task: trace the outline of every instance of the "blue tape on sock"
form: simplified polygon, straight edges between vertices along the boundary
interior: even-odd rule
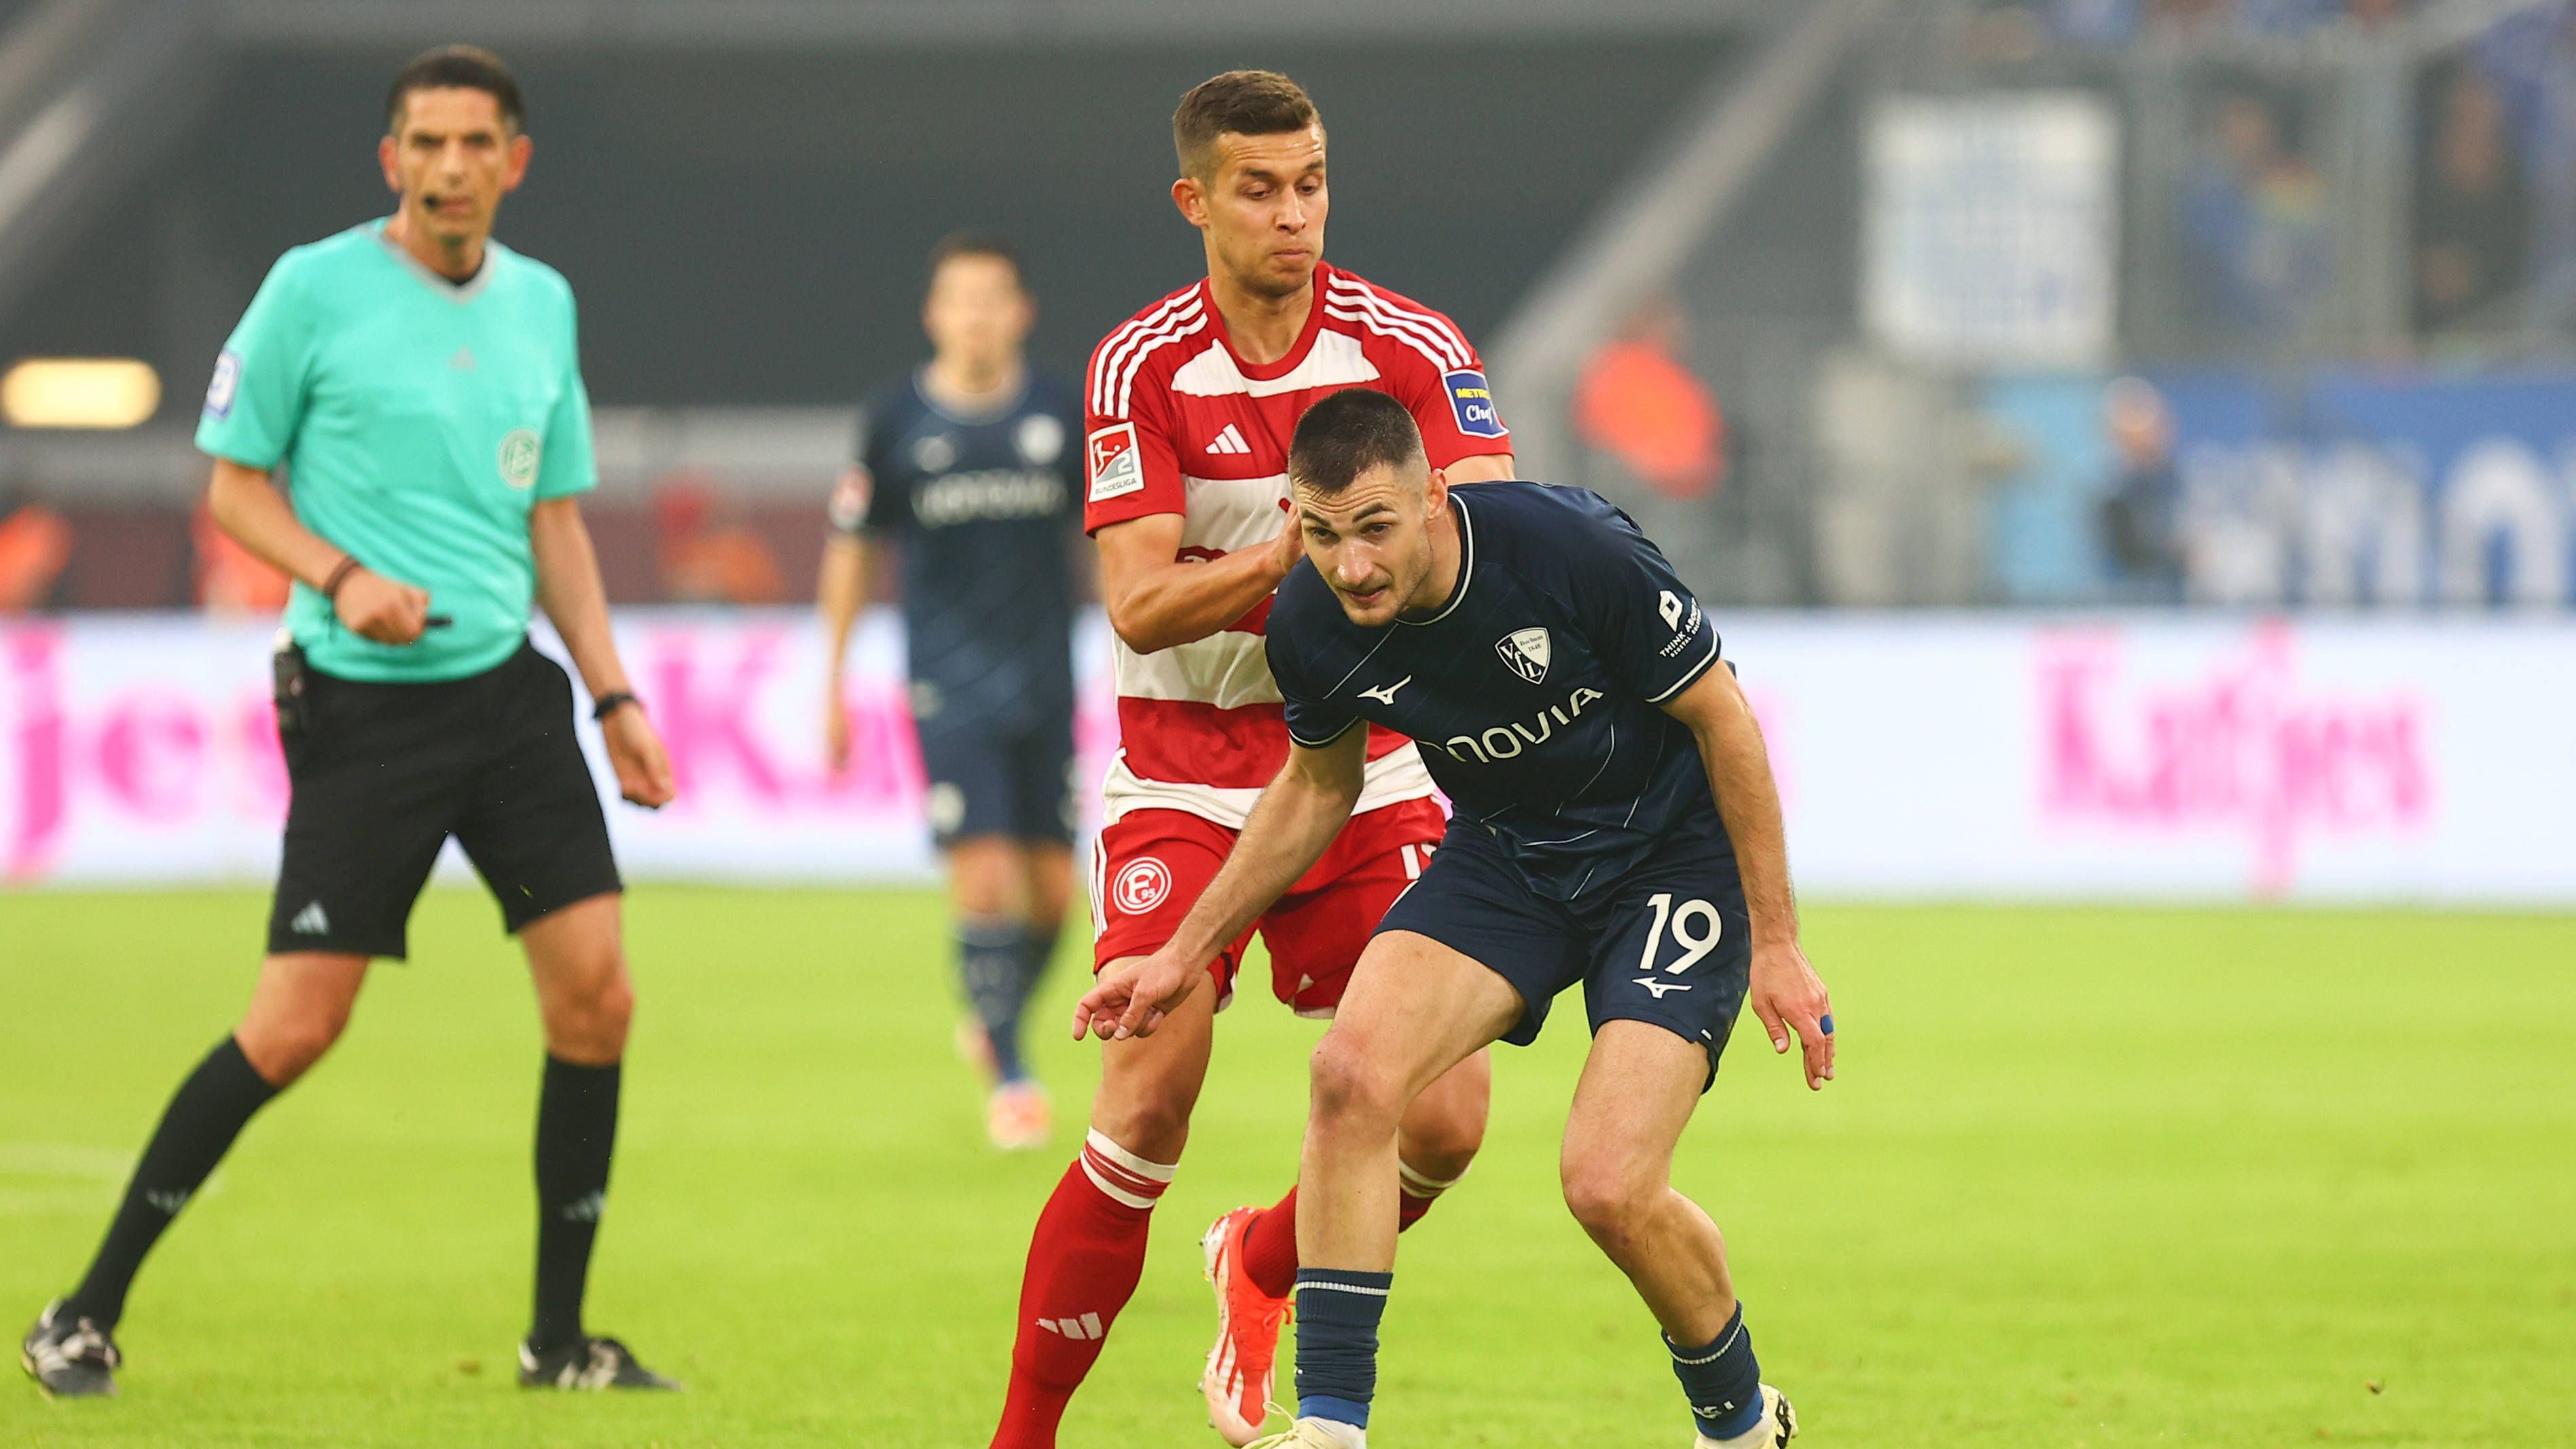
[[[1348,1424],[1363,1429],[1367,1428],[1369,1417],[1369,1405],[1324,1395],[1301,1396],[1298,1411],[1298,1418],[1319,1418]]]

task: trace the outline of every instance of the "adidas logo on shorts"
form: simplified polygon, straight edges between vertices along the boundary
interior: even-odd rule
[[[328,917],[320,902],[316,901],[309,904],[290,921],[289,928],[293,933],[317,936],[327,935],[330,930]]]

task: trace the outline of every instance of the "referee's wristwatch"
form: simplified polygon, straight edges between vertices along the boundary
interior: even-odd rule
[[[618,690],[601,696],[594,701],[593,718],[595,722],[603,722],[612,714],[623,707],[632,706],[640,707],[641,702],[632,691]]]

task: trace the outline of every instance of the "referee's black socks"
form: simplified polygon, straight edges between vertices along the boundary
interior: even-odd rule
[[[278,1092],[254,1070],[235,1038],[228,1034],[181,1084],[144,1151],[106,1237],[81,1285],[66,1300],[66,1317],[85,1317],[110,1328],[119,1320],[132,1279],[151,1248],[219,1162],[253,1114]]]
[[[622,1066],[586,1066],[547,1056],[535,1140],[535,1169],[539,1203],[534,1317],[527,1341],[539,1355],[580,1338],[587,1270],[604,1204],[616,1131]]]

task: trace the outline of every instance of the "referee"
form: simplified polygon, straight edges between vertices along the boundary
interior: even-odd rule
[[[519,87],[495,56],[452,46],[420,55],[394,79],[378,159],[399,203],[392,216],[286,252],[267,277],[219,358],[195,440],[214,459],[210,512],[227,534],[297,579],[275,663],[279,724],[292,790],[267,951],[246,1015],[180,1086],[146,1148],[103,1243],[78,1288],[48,1308],[23,1341],[23,1365],[52,1394],[105,1395],[122,1360],[112,1337],[140,1262],[259,1108],[315,1064],[344,1028],[372,957],[404,958],[408,915],[447,836],[457,836],[525,947],[547,1047],[534,1151],[539,1212],[534,1319],[519,1355],[522,1385],[568,1389],[673,1388],[614,1340],[585,1333],[580,1305],[610,1169],[632,989],[620,941],[620,882],[592,778],[575,740],[571,680],[526,640],[531,603],[543,605],[584,678],[624,798],[650,808],[672,799],[671,769],[614,652],[601,580],[576,499],[596,481],[571,292],[560,274],[489,239],[500,197],[520,184],[531,156]],[[292,507],[271,476],[283,464],[292,483]]]

